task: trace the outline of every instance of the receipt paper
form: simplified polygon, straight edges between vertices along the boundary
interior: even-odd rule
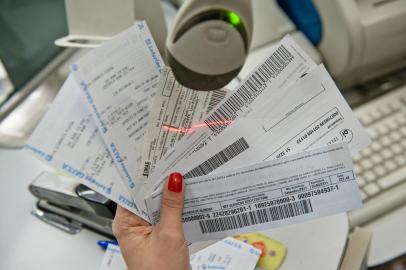
[[[190,256],[190,262],[191,270],[207,270],[211,269],[224,270],[253,270],[255,267],[262,251],[250,245],[238,240],[228,237],[213,244],[195,253]],[[126,270],[127,268],[120,249],[117,245],[109,245],[104,256],[100,270]]]
[[[163,182],[168,174],[174,171],[181,172],[186,178],[204,175],[225,168],[233,168],[276,158],[335,143],[344,142],[348,143],[352,155],[365,147],[370,143],[369,137],[353,114],[351,110],[331,78],[323,66],[315,67],[314,63],[304,53],[296,43],[288,37],[285,37],[270,56],[261,64],[252,73],[239,87],[213,110],[205,120],[201,128],[184,137],[177,145],[164,156],[156,167],[147,184],[148,189],[152,191],[159,187]]]
[[[137,214],[141,215],[138,211],[125,184],[117,170],[112,158],[102,139],[97,127],[94,122],[79,88],[72,75],[70,75],[65,82],[47,112],[38,125],[26,144],[25,149],[53,167],[76,179],[85,185],[120,205]]]
[[[315,64],[293,40],[290,36],[286,36],[275,48],[268,58],[265,59],[237,88],[232,94],[228,96],[214,108],[210,115],[221,115],[221,117],[215,118],[210,116],[205,118],[201,127],[184,136],[180,142],[164,156],[156,167],[154,172],[147,183],[146,188],[151,191],[155,190],[164,180],[169,173],[176,170],[180,172],[185,173],[196,166],[200,164],[193,159],[189,159],[189,156],[196,152],[201,153],[209,153],[202,150],[231,125],[239,119],[246,117],[259,108],[255,105],[262,102],[265,103],[270,101],[274,91],[285,89],[296,81],[305,73],[315,67]],[[242,140],[242,144],[237,143],[240,147],[234,151],[222,152],[226,155],[221,154],[223,158],[220,163],[211,163],[207,173],[219,167],[239,155],[247,149],[247,145]],[[222,149],[229,144],[230,140],[225,140],[219,149]],[[218,111],[227,106],[227,110]]]
[[[84,97],[102,136],[116,164],[119,171],[127,183],[127,187],[132,190],[137,188],[136,173],[141,158],[142,144],[145,128],[148,122],[149,108],[151,97],[155,95],[158,82],[163,63],[155,44],[145,22],[137,22],[134,27],[129,28],[97,48],[91,51],[72,65],[73,75],[80,86]]]
[[[238,240],[228,237],[213,244],[201,250],[190,256],[190,263],[192,270],[206,270],[211,269],[234,270],[253,270],[258,262],[261,252],[260,250],[250,245]]]
[[[158,89],[153,101],[148,121],[147,131],[144,140],[144,147],[140,169],[138,171],[139,176],[136,180],[147,180],[148,176],[154,169],[156,164],[166,153],[170,149],[187,134],[200,127],[203,117],[226,96],[226,90],[200,91],[187,88],[176,81],[171,69],[165,66],[162,73]]]
[[[242,233],[258,231],[304,221],[351,210],[362,206],[360,195],[354,173],[350,154],[346,144],[335,144],[317,149],[249,166],[186,180],[185,202],[182,219],[186,240],[192,242],[213,239]],[[161,191],[157,191],[146,200],[147,207],[154,222],[159,221],[159,211],[161,195]]]

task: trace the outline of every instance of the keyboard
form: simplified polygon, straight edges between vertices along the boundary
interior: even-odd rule
[[[362,208],[349,213],[350,224],[351,228],[367,223],[382,216],[392,210],[398,207],[406,204],[406,85],[373,100],[355,109],[354,112],[371,137],[372,143],[369,147],[365,149],[353,157],[354,169],[360,189],[361,195],[364,205]]]

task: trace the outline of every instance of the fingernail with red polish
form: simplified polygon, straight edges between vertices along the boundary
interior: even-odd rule
[[[182,186],[183,177],[180,173],[176,172],[174,173],[172,173],[169,175],[168,188],[169,191],[175,192],[177,193],[182,192]]]

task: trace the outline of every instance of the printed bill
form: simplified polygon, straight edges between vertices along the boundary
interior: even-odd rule
[[[124,207],[133,212],[141,216],[123,180],[117,170],[110,154],[102,139],[83,98],[79,87],[72,76],[70,75],[60,90],[53,103],[31,136],[25,147],[25,149],[46,162],[53,167],[78,180],[83,184]]]
[[[137,22],[134,27],[129,28],[101,46],[91,51],[72,65],[73,74],[82,91],[85,100],[102,137],[108,148],[116,164],[119,171],[125,180],[129,189],[133,190],[137,188],[136,173],[141,159],[143,138],[148,121],[151,99],[155,94],[163,63],[145,22]]]
[[[154,170],[157,163],[166,153],[170,149],[187,134],[200,127],[204,116],[225,97],[227,92],[223,89],[211,91],[198,91],[184,87],[176,81],[174,76],[170,68],[166,66],[163,70],[157,92],[153,100],[149,116],[147,129],[144,141],[144,148],[141,162],[141,166],[138,171],[138,175],[137,180],[146,181],[148,177]]]
[[[346,144],[335,144],[310,151],[219,173],[188,179],[186,181],[185,203],[182,218],[186,240],[192,242],[218,238],[243,233],[257,231],[304,221],[333,214],[352,210],[362,205],[357,183],[354,175],[350,153]],[[159,221],[159,211],[161,191],[157,190],[153,195],[146,200],[148,210],[154,222]]]

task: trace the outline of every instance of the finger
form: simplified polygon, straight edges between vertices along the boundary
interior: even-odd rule
[[[113,221],[113,226],[112,224],[113,231],[116,236],[121,234],[127,231],[132,228],[142,226],[149,226],[149,224],[144,220],[138,216],[123,207],[117,204],[117,208],[114,220]]]
[[[182,215],[184,200],[184,189],[183,176],[179,173],[172,173],[169,177],[167,182],[166,182],[161,201],[160,218],[157,226],[161,229],[178,230],[180,233],[182,230],[181,215]]]
[[[131,212],[125,208],[119,205],[117,207],[116,214],[116,218],[118,215],[119,219],[122,219],[128,223],[133,226],[147,226],[150,224],[137,215]]]

